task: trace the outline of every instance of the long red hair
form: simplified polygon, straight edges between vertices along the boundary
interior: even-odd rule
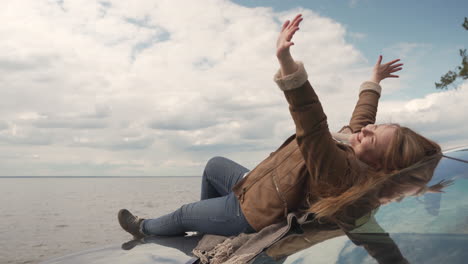
[[[359,216],[363,212],[369,212],[380,205],[379,198],[391,196],[399,190],[411,186],[419,187],[418,195],[427,192],[439,192],[450,183],[441,182],[433,186],[427,186],[433,175],[435,169],[442,156],[441,148],[438,144],[424,137],[410,129],[396,124],[392,124],[396,129],[385,153],[380,159],[381,169],[376,169],[369,167],[363,171],[352,171],[351,184],[347,178],[343,180],[343,186],[310,186],[310,188],[322,188],[318,191],[314,191],[315,195],[314,201],[309,201],[310,207],[308,211],[315,213],[317,218],[347,223]],[[358,160],[351,147],[347,147],[351,159]]]

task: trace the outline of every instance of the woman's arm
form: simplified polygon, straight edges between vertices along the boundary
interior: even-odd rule
[[[350,167],[347,158],[347,153],[343,149],[339,148],[333,139],[328,128],[327,119],[317,95],[307,79],[307,74],[302,63],[295,63],[288,49],[293,45],[292,38],[294,34],[299,28],[299,24],[302,20],[301,15],[297,15],[291,22],[287,21],[284,23],[277,42],[277,55],[280,65],[280,69],[275,76],[275,81],[283,92],[289,104],[289,109],[296,128],[296,140],[310,175],[312,184],[319,183],[324,183],[330,186],[338,187],[346,184],[348,179],[344,179],[347,174]]]
[[[378,104],[381,92],[380,82],[387,78],[398,78],[399,76],[393,74],[396,72],[402,70],[403,63],[395,64],[401,60],[397,59],[381,65],[382,59],[380,55],[373,69],[370,79],[362,84],[359,91],[359,99],[354,110],[349,124],[350,132],[353,133],[359,132],[361,128],[369,124],[373,124],[375,123]],[[346,127],[342,129],[342,131],[347,128]]]

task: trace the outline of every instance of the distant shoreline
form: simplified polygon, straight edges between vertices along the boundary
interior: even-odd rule
[[[92,179],[97,178],[101,179],[112,178],[173,178],[202,177],[200,176],[0,176],[0,179],[21,179],[42,178],[59,178],[63,179],[64,178],[85,178]]]

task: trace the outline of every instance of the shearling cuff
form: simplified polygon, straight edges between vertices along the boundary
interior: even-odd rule
[[[365,90],[372,90],[376,92],[380,95],[381,93],[381,86],[377,83],[371,81],[367,81],[363,83],[362,83],[360,87],[359,94]]]
[[[274,81],[276,82],[280,89],[284,91],[291,90],[298,88],[304,84],[307,81],[308,77],[307,73],[305,70],[303,63],[299,61],[296,61],[297,67],[298,65],[298,70],[295,72],[289,75],[282,77],[280,69],[274,76]]]

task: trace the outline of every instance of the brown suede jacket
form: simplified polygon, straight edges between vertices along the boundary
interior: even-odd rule
[[[359,173],[362,169],[362,164],[351,151],[346,151],[344,146],[333,138],[328,128],[327,119],[317,95],[307,79],[307,74],[302,63],[298,62],[299,70],[293,74],[282,77],[279,71],[275,76],[275,80],[284,93],[289,105],[290,112],[296,127],[296,133],[290,137],[273,153],[254,168],[250,173],[232,188],[240,202],[241,208],[249,224],[258,232],[265,227],[283,220],[289,212],[293,212],[304,206],[305,200],[312,201],[319,199],[318,193],[328,188],[336,188],[336,190],[345,190],[352,186],[353,173]],[[368,124],[374,123],[381,89],[378,84],[371,82],[366,82],[361,85],[358,101],[349,124],[339,132],[346,133],[355,133]],[[357,219],[370,211],[359,211],[352,214]]]

